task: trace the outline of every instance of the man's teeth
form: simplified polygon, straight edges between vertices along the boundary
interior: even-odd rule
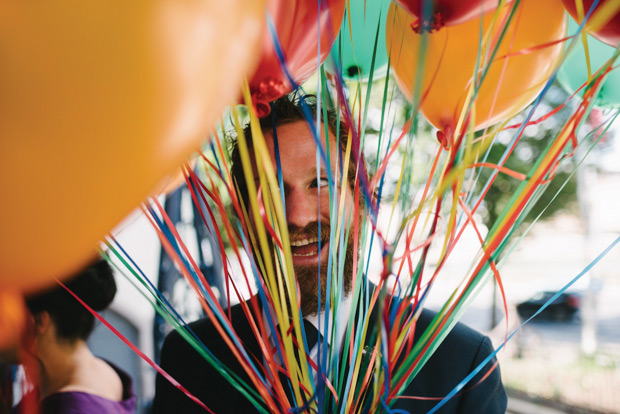
[[[291,241],[291,245],[295,247],[298,247],[305,246],[312,243],[316,243],[318,242],[318,238],[311,238],[307,239],[303,239],[294,241]]]

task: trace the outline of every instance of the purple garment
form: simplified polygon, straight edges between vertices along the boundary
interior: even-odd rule
[[[130,414],[135,412],[136,406],[136,397],[133,391],[132,380],[130,376],[122,370],[110,362],[106,361],[116,372],[122,381],[123,393],[121,401],[114,401],[95,395],[83,392],[60,392],[52,394],[41,401],[41,414]],[[19,407],[15,412],[20,413]]]

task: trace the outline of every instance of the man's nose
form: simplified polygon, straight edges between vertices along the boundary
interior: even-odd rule
[[[286,207],[287,225],[302,228],[311,223],[318,221],[318,206],[316,197],[307,192],[296,189],[291,189],[285,198]]]

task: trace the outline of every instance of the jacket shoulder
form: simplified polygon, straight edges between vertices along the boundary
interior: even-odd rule
[[[418,411],[425,412],[430,409],[462,382],[488,358],[494,351],[493,345],[488,337],[462,323],[457,323],[446,336],[409,386],[405,394],[432,398],[428,401],[415,401],[413,404]],[[474,412],[482,414],[497,414],[505,412],[507,399],[501,380],[501,374],[493,356],[471,380],[463,384],[463,389],[449,401],[439,413],[465,413]],[[429,310],[423,310],[418,320],[416,330],[416,336],[418,340],[432,323],[437,314]]]

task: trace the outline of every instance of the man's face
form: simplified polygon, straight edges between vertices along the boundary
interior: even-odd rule
[[[318,306],[318,278],[320,262],[322,301],[324,305],[327,279],[327,267],[330,248],[330,226],[336,226],[339,218],[330,216],[331,211],[328,175],[323,162],[317,175],[317,150],[315,141],[307,124],[303,120],[277,126],[279,153],[286,213],[290,239],[293,265],[298,283],[300,287],[302,314],[306,315],[316,313]],[[331,173],[335,183],[337,202],[339,206],[341,193],[344,192],[344,222],[341,226],[346,233],[350,221],[352,224],[353,193],[348,182],[343,183],[338,160],[339,151],[335,138],[330,130],[329,135],[329,153]],[[352,235],[347,242],[344,274],[346,291],[350,289],[352,274],[353,250]],[[266,130],[265,141],[275,167],[275,148],[272,133]]]

